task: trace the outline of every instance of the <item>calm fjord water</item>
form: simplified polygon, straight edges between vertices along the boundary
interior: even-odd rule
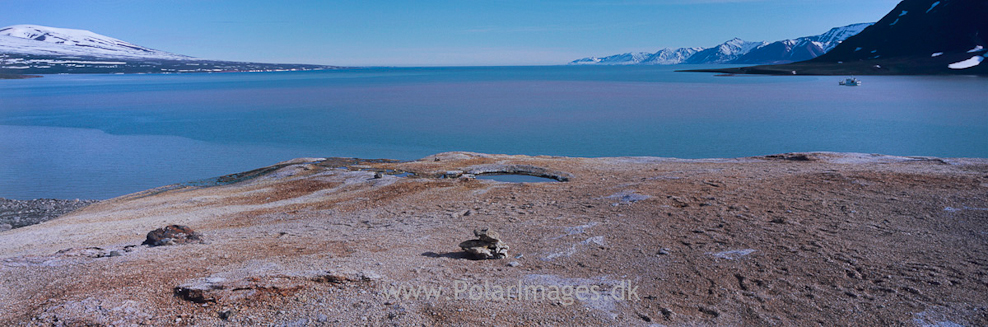
[[[671,72],[684,67],[557,67],[421,68],[381,68],[315,72],[160,75],[60,75],[28,80],[8,80],[0,82],[0,198],[107,198],[164,185],[243,171],[298,157],[326,156],[413,159],[444,151],[576,156],[653,156],[691,158],[752,156],[797,151],[836,151],[948,157],[988,157],[988,79],[973,77],[865,77],[861,87],[839,87],[837,77],[771,76],[719,77],[707,74]]]

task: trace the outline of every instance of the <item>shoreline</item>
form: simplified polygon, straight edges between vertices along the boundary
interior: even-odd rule
[[[895,76],[988,76],[988,67],[981,65],[966,69],[953,70],[947,68],[949,64],[969,58],[970,54],[960,54],[952,53],[933,58],[918,56],[909,56],[861,61],[835,62],[828,62],[813,60],[785,64],[763,65],[729,68],[676,70],[676,72],[691,72],[785,76],[803,75],[818,76],[842,76],[853,75],[874,76],[878,75]]]
[[[157,193],[193,186],[204,187],[224,185],[247,180],[264,175],[280,165],[293,162],[300,159],[293,159],[270,166],[200,180],[175,183],[101,200],[93,199],[60,199],[43,197],[26,200],[9,199],[0,197],[0,232],[32,225],[55,219],[99,202],[128,197],[138,194]],[[836,161],[845,164],[858,164],[882,162],[886,163],[898,161],[933,161],[949,164],[956,161],[969,162],[983,161],[988,163],[988,158],[968,157],[901,156],[847,152],[816,151],[810,152],[787,153],[748,157],[722,158],[688,158],[644,156],[594,157],[578,157],[552,156],[552,158],[575,159],[626,160],[677,163],[743,163],[753,159],[772,158],[795,161],[813,161],[820,157],[842,157]],[[361,166],[361,163],[409,163],[417,160],[346,158],[328,158],[342,167],[354,165]],[[539,176],[535,173],[535,177],[540,177],[553,179],[557,176]],[[437,154],[429,157],[441,155]]]
[[[76,199],[72,200],[43,198],[28,200],[19,200],[0,198],[0,232],[37,224],[47,221],[49,221],[99,202],[99,200],[84,200]]]
[[[44,76],[38,75],[33,75],[11,74],[4,74],[0,73],[0,80],[9,79],[24,79],[37,78],[41,78]]]

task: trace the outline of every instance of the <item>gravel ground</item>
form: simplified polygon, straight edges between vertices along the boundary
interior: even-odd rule
[[[85,207],[97,202],[97,200],[81,200],[77,199],[73,200],[47,199],[21,200],[16,200],[0,198],[0,231],[4,231],[12,229],[36,224],[54,219],[60,216],[81,208]]]
[[[222,178],[204,185],[175,185],[105,200],[47,223],[0,232],[0,326],[424,326],[988,326],[988,159],[908,157],[845,153],[798,153],[736,159],[602,158],[531,157],[454,152],[403,162],[306,158]],[[490,227],[509,248],[505,260],[468,260],[459,243],[475,238],[474,229]],[[142,245],[149,231],[175,224],[190,227],[202,240],[155,247]],[[482,173],[520,173],[548,177],[561,182],[511,183],[471,178]]]

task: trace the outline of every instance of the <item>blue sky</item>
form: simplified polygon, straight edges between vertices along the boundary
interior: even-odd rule
[[[634,51],[656,51],[664,47],[713,46],[735,37],[751,41],[772,41],[822,33],[833,27],[856,23],[877,21],[900,1],[896,0],[639,0],[614,1],[594,0],[555,1],[511,0],[477,1],[346,1],[164,0],[146,1],[124,0],[1,0],[0,26],[31,24],[88,30],[152,48],[209,59],[289,63],[304,63],[359,66],[530,65],[561,64],[586,56],[601,56]]]

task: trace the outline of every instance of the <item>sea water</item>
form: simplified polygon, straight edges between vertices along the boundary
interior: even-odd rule
[[[109,198],[150,188],[249,170],[297,157],[345,157],[414,159],[445,151],[597,157],[612,156],[652,156],[690,158],[754,156],[799,151],[831,151],[877,153],[909,156],[988,157],[988,78],[970,77],[865,76],[861,87],[838,86],[839,77],[787,76],[717,76],[713,74],[672,72],[687,66],[557,67],[375,68],[304,72],[149,75],[52,75],[37,79],[0,81],[0,197],[19,199],[40,198]]]

